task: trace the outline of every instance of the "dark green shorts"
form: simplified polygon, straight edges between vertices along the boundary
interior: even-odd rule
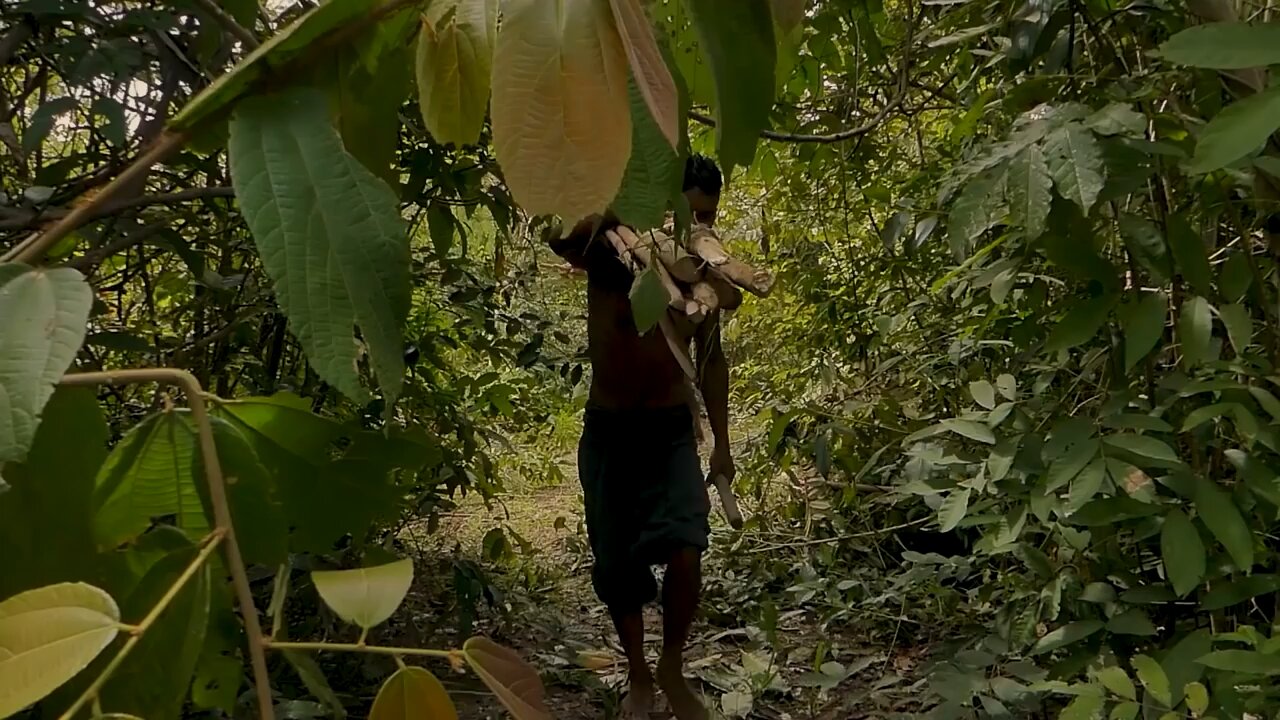
[[[587,528],[595,560],[592,577],[597,596],[613,610],[635,611],[655,598],[658,589],[650,566],[666,563],[674,551],[691,547],[704,551],[708,543],[709,499],[694,436],[691,413],[687,407],[619,410],[588,407],[578,454],[579,477],[584,491]]]

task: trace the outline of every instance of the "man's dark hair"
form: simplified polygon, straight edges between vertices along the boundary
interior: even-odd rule
[[[682,192],[696,188],[711,196],[716,196],[720,193],[723,181],[721,171],[713,159],[701,154],[692,154],[687,159],[684,172]]]

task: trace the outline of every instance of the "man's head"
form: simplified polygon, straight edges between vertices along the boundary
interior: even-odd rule
[[[715,219],[723,181],[720,169],[712,159],[700,154],[693,154],[687,158],[683,181],[683,191],[694,217],[695,222],[711,226]]]

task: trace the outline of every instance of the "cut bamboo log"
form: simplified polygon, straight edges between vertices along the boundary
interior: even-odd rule
[[[632,272],[638,274],[638,269],[652,268],[669,295],[669,305],[682,312],[688,313],[687,300],[660,261],[656,261],[650,247],[645,244],[630,228],[621,225],[613,229],[606,231],[606,235],[621,255],[628,255],[633,261]]]
[[[699,227],[692,232],[689,239],[689,251],[704,260],[716,271],[730,282],[760,297],[767,297],[771,291],[774,280],[772,274],[765,270],[758,270],[747,264],[730,256],[720,243],[715,233],[710,228]]]
[[[700,259],[689,254],[687,250],[670,235],[661,231],[650,231],[645,239],[649,240],[657,249],[660,260],[674,279],[685,284],[693,284],[702,279],[704,272],[703,263]]]
[[[741,306],[743,299],[742,292],[715,269],[708,273],[706,281],[717,295],[719,309],[727,311],[734,310]]]
[[[708,281],[699,281],[690,286],[690,293],[692,297],[697,303],[703,307],[708,315],[719,309],[720,305],[719,297],[714,287]]]

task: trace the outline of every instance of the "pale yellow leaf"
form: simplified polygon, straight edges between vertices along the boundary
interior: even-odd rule
[[[657,126],[673,149],[679,146],[679,124],[678,95],[674,81],[657,44],[652,25],[639,0],[610,0],[613,16],[629,62],[630,68],[638,89]]]
[[[0,718],[8,717],[41,699],[74,676],[92,661],[118,635],[120,613],[115,601],[104,591],[83,583],[62,583],[23,592],[0,603]]]
[[[603,213],[617,194],[631,151],[631,123],[627,84],[628,72],[626,54],[607,5],[599,0],[506,0],[495,52],[491,117],[495,151],[505,179],[516,201],[531,215],[558,215],[570,223],[595,213]]]
[[[615,659],[610,653],[599,651],[580,651],[577,656],[577,664],[582,667],[591,670],[600,670],[608,668],[615,664]]]
[[[482,637],[472,637],[464,643],[463,652],[472,668],[517,720],[550,720],[552,716],[545,703],[545,692],[537,672],[513,651]]]
[[[419,667],[403,667],[385,681],[375,699],[369,715],[369,720],[457,720],[458,716],[454,704],[440,681],[426,669]]]
[[[316,571],[312,573],[312,580],[320,596],[335,613],[345,620],[366,629],[376,626],[387,619],[401,603],[411,585],[413,577],[413,567],[411,559],[405,559],[374,567],[340,571]]]
[[[465,145],[478,143],[488,105],[497,21],[497,0],[436,0],[428,6],[417,45],[416,69],[420,109],[427,129],[439,143]]]

